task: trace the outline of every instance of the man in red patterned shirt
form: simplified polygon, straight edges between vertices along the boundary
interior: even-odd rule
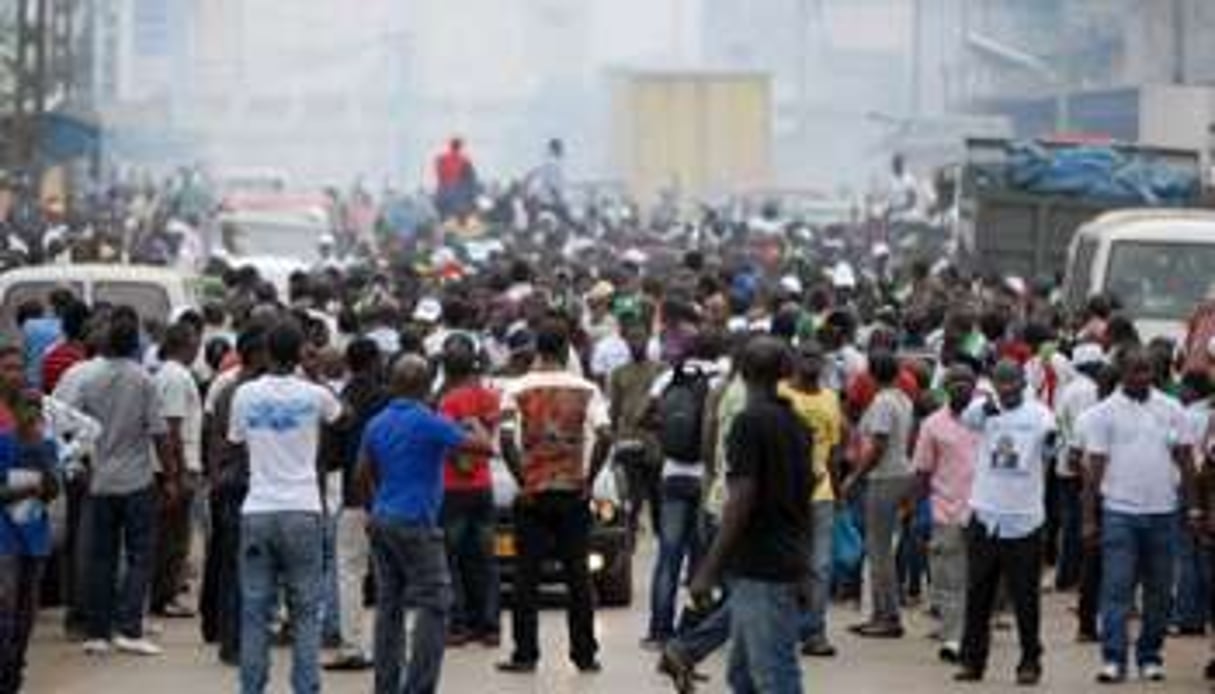
[[[610,445],[610,421],[607,403],[595,384],[566,370],[568,334],[565,324],[552,320],[538,330],[536,340],[537,361],[531,372],[508,384],[503,397],[502,455],[522,490],[513,515],[519,548],[512,619],[514,651],[510,659],[497,667],[503,672],[533,673],[540,655],[537,628],[537,589],[541,564],[551,541],[564,568],[569,598],[567,606],[571,659],[580,672],[598,672],[601,668],[597,658],[598,645],[595,639],[588,558],[588,546],[591,521],[588,497],[592,484],[605,463]]]

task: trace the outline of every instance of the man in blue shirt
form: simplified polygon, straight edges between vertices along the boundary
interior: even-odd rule
[[[367,424],[360,453],[359,478],[372,500],[369,528],[377,591],[377,609],[374,650],[376,694],[437,691],[445,642],[446,619],[453,601],[442,527],[439,522],[443,493],[443,467],[446,454],[456,449],[482,453],[492,450],[488,437],[478,423],[469,421],[470,432],[434,412],[424,403],[432,381],[428,362],[415,355],[405,355],[394,365],[390,379],[391,403]],[[404,652],[404,615],[407,608],[417,609],[414,637],[405,679],[400,679]]]

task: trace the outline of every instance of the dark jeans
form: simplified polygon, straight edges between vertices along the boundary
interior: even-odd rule
[[[661,517],[660,512],[662,495],[661,484],[661,468],[658,460],[653,460],[647,450],[643,448],[619,450],[615,455],[615,465],[624,472],[627,498],[629,503],[628,512],[628,525],[630,532],[635,534],[639,526],[639,520],[643,505],[648,502],[650,513],[650,525],[653,532],[657,533],[661,525]]]
[[[496,526],[495,511],[492,493],[487,490],[483,492],[449,492],[444,499],[443,515],[448,558],[454,590],[454,603],[451,622],[451,631],[463,631],[478,635],[499,633],[499,572],[493,546]]]
[[[1077,477],[1058,477],[1056,483],[1057,516],[1059,520],[1059,546],[1055,567],[1056,571],[1055,584],[1057,590],[1069,590],[1080,584],[1083,549],[1082,544],[1082,518],[1081,497],[1082,481]]]
[[[198,486],[198,475],[187,474],[182,477],[181,494],[176,504],[172,506],[162,503],[158,505],[161,514],[156,549],[156,557],[151,588],[151,612],[160,613],[186,589],[186,569],[191,543],[193,502]]]
[[[85,633],[87,621],[87,573],[81,569],[88,561],[88,550],[84,520],[86,511],[87,481],[82,475],[65,482],[66,528],[64,545],[61,551],[60,583],[65,607],[64,626],[69,633]]]
[[[1102,572],[1102,550],[1098,547],[1082,547],[1079,592],[1077,613],[1078,617],[1078,633],[1082,635],[1096,637]],[[1100,523],[1100,515],[1097,522]]]
[[[652,576],[650,600],[651,612],[648,633],[649,638],[665,641],[673,635],[678,588],[685,561],[692,562],[698,543],[698,522],[700,515],[700,480],[693,478],[671,478],[665,481],[658,531],[659,549]]]
[[[594,633],[592,594],[588,563],[588,549],[591,520],[588,504],[582,494],[570,492],[547,492],[528,498],[521,498],[515,506],[515,526],[519,548],[512,619],[514,646],[513,661],[533,663],[539,659],[537,597],[542,563],[548,555],[550,545],[555,547],[555,554],[562,564],[568,596],[567,609],[567,623],[570,641],[570,657],[575,664],[584,665],[594,661],[599,648]]]
[[[151,577],[156,530],[157,508],[156,494],[152,486],[142,490],[123,495],[89,495],[86,500],[85,516],[88,565],[85,570],[88,587],[87,634],[90,639],[110,639],[115,631],[129,638],[141,638],[143,634],[142,621]],[[123,581],[114,599],[119,574]],[[120,552],[124,563],[120,571]]]
[[[1040,632],[1040,572],[1042,552],[1041,528],[1023,539],[1003,539],[990,537],[985,527],[975,519],[967,530],[968,554],[968,584],[964,633],[960,659],[965,666],[981,671],[985,669],[990,647],[991,619],[999,587],[1003,579],[1014,609],[1021,649],[1021,663],[1039,663],[1042,651]]]
[[[1170,621],[1178,628],[1195,631],[1203,631],[1212,615],[1210,611],[1211,599],[1211,568],[1207,560],[1207,552],[1200,541],[1185,525],[1179,517],[1176,533],[1176,596]]]
[[[0,557],[0,694],[15,694],[21,690],[26,656],[38,609],[38,591],[43,560],[38,557],[5,555]]]
[[[452,603],[451,584],[442,529],[400,524],[375,519],[370,524],[371,547],[377,586],[377,607],[374,650],[376,694],[433,694],[438,689],[445,644],[446,621]],[[406,649],[405,613],[408,608],[416,610],[408,663],[404,680],[400,677]]]
[[[1127,623],[1136,595],[1136,588],[1142,588],[1142,619],[1136,651],[1136,659],[1139,666],[1162,663],[1162,649],[1167,630],[1172,587],[1174,535],[1177,521],[1175,514],[1129,514],[1107,510],[1103,514],[1101,544],[1105,571],[1101,588],[1101,622],[1102,656],[1104,662],[1125,668],[1128,648]]]

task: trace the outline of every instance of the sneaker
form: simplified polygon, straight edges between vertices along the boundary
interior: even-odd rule
[[[175,601],[173,601],[163,606],[156,614],[163,617],[173,619],[186,619],[195,617],[196,613],[190,608]]]
[[[1163,665],[1158,663],[1149,663],[1140,666],[1140,677],[1144,680],[1151,682],[1163,682],[1166,678],[1166,673]]]
[[[658,672],[670,678],[677,694],[693,694],[695,690],[694,667],[678,652],[668,646],[663,651],[657,667]]]
[[[662,651],[666,643],[666,639],[652,636],[648,636],[639,642],[640,648],[645,651],[658,653]]]
[[[1038,684],[1042,677],[1042,666],[1037,662],[1025,662],[1017,666],[1015,677],[1016,683],[1021,686],[1032,686]]]
[[[956,673],[953,678],[955,682],[976,683],[980,682],[984,679],[984,674],[983,670],[973,667],[967,666],[963,666],[963,668]]]
[[[938,659],[942,662],[948,664],[960,664],[961,660],[960,655],[960,647],[955,643],[946,642],[938,651]]]
[[[897,622],[875,622],[871,621],[850,627],[850,632],[858,636],[866,638],[880,638],[893,639],[902,638],[904,634],[903,627]]]
[[[834,657],[838,654],[836,648],[824,637],[818,637],[810,640],[803,644],[800,650],[802,655],[811,657],[828,658]]]
[[[323,669],[327,671],[348,672],[355,672],[368,670],[374,665],[363,653],[346,653],[335,659],[323,665]]]
[[[506,661],[498,663],[496,666],[497,671],[505,673],[518,674],[528,674],[536,672],[536,663],[533,661],[524,661],[511,659]]]
[[[1114,663],[1105,663],[1098,672],[1095,679],[1098,683],[1105,684],[1117,684],[1125,681],[1126,675],[1124,668]]]
[[[113,646],[108,640],[100,639],[90,639],[82,642],[82,650],[86,655],[95,656],[107,655],[113,650]]]
[[[592,660],[575,663],[575,666],[579,673],[584,674],[596,674],[602,671],[602,664],[597,660],[592,659]]]
[[[132,638],[121,636],[117,636],[114,640],[114,645],[117,650],[124,653],[143,656],[158,656],[163,654],[163,648],[145,638]]]

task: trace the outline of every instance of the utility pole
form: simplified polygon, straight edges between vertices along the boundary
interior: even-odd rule
[[[1187,51],[1187,17],[1188,3],[1184,0],[1173,0],[1171,6],[1172,47],[1173,51],[1172,70],[1172,80],[1174,84],[1181,85],[1185,84],[1188,78]]]

